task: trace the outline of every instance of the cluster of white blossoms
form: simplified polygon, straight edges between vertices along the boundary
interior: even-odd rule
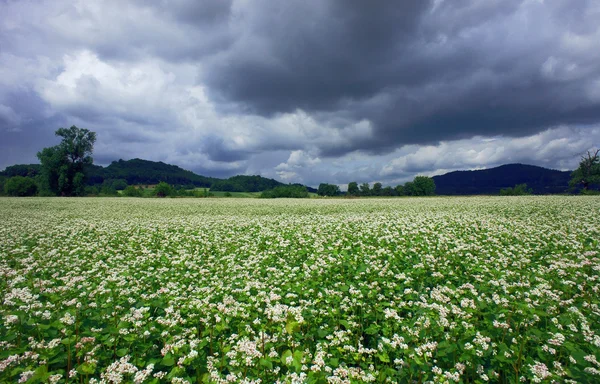
[[[593,197],[554,197],[502,198],[435,198],[280,200],[238,199],[0,199],[0,382],[179,383],[257,383],[474,382],[594,382],[600,374],[600,199]]]

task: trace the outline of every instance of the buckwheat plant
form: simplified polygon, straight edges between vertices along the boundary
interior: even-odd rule
[[[592,196],[575,197],[445,198],[417,198],[332,200],[184,199],[161,200],[104,198],[63,198],[0,199],[0,382],[41,383],[443,383],[600,382],[600,199]]]

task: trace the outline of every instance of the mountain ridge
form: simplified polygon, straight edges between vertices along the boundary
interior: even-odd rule
[[[476,170],[464,170],[454,171],[433,177],[436,187],[436,194],[443,195],[467,195],[498,194],[501,189],[525,183],[536,194],[551,194],[564,193],[568,191],[571,171],[561,171],[538,166],[518,163],[510,163],[491,168]]]

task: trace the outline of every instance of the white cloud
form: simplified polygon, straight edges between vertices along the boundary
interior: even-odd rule
[[[381,168],[380,175],[388,178],[400,175],[410,174],[425,173],[430,175],[443,173],[448,170],[471,169],[496,166],[505,163],[524,163],[564,169],[573,169],[577,164],[579,155],[600,141],[600,127],[571,128],[565,127],[558,127],[530,136],[518,138],[497,137],[492,139],[488,138],[476,137],[469,139],[445,142],[435,146],[428,146],[414,147],[411,152],[394,158]]]

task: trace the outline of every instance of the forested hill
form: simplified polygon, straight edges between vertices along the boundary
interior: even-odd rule
[[[93,165],[89,167],[88,174],[88,185],[101,184],[106,180],[116,180],[121,179],[126,181],[128,185],[151,184],[156,184],[162,181],[166,182],[172,185],[192,185],[198,187],[210,187],[213,183],[219,179],[197,175],[191,171],[185,170],[177,166],[168,164],[161,162],[155,162],[136,158],[131,160],[122,160],[114,161],[105,168],[100,166]]]
[[[260,192],[280,186],[287,185],[276,180],[256,175],[239,175],[224,179],[202,176],[177,166],[164,163],[145,160],[136,158],[131,160],[122,160],[114,161],[106,167],[95,165],[89,165],[86,169],[88,185],[112,184],[116,181],[124,182],[128,185],[150,185],[157,184],[162,181],[175,186],[209,188],[213,191],[238,192]],[[15,176],[36,177],[41,173],[41,166],[37,164],[19,164],[11,166],[0,172],[0,177],[11,177]],[[309,192],[317,192],[314,188],[306,187]]]
[[[436,195],[475,195],[486,194],[497,195],[502,188],[513,187],[518,184],[526,183],[528,187],[532,189],[535,194],[545,194],[564,193],[568,189],[571,171],[558,171],[536,166],[520,164],[509,164],[489,169],[468,171],[457,171],[433,177],[436,187]]]

